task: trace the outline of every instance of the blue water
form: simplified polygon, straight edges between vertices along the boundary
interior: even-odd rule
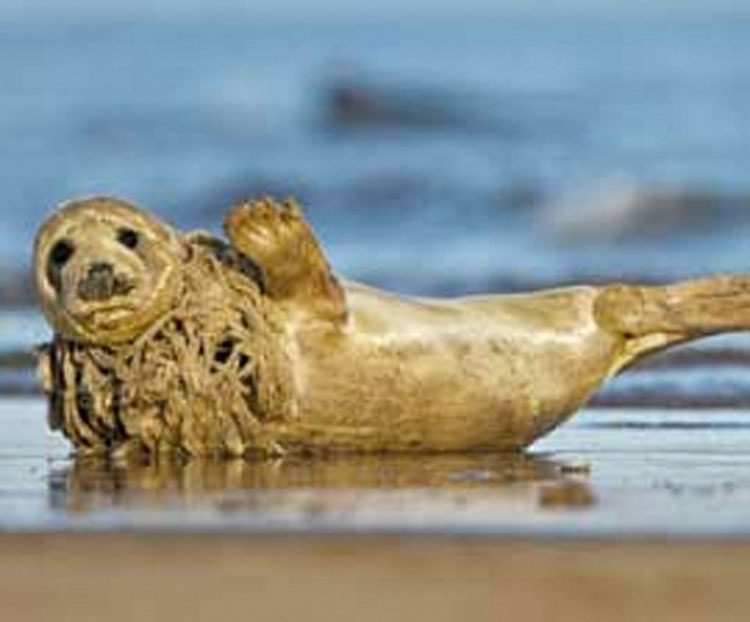
[[[561,18],[504,17],[491,20],[330,20],[199,19],[165,13],[158,19],[0,21],[0,141],[3,165],[0,169],[0,263],[7,271],[26,264],[33,233],[41,218],[60,201],[83,194],[102,193],[127,196],[181,226],[215,228],[231,200],[266,193],[299,196],[337,266],[343,273],[400,290],[435,293],[518,288],[598,278],[672,278],[716,270],[742,270],[750,266],[750,177],[750,23],[749,19]],[[397,112],[393,118],[343,120],[331,104],[333,87],[353,84]]]

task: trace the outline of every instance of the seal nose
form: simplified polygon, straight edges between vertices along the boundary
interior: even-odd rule
[[[114,268],[110,263],[104,262],[97,262],[90,265],[85,276],[80,282],[78,288],[78,294],[81,299],[87,301],[101,301],[109,299],[115,294],[116,284],[116,280]]]
[[[99,278],[110,276],[114,274],[113,266],[109,263],[103,262],[99,262],[92,264],[89,268],[88,273],[90,277]]]

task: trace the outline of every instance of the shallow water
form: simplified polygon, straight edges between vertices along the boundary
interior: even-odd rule
[[[617,535],[750,535],[750,415],[734,410],[587,410],[521,455],[374,456],[262,461],[202,461],[114,464],[99,460],[71,458],[66,442],[45,430],[43,401],[35,398],[6,398],[0,401],[0,528],[4,530],[186,530],[288,532],[404,532]]]

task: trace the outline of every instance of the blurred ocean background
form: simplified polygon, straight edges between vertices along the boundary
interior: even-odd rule
[[[183,507],[193,488],[250,489],[251,500],[265,488],[394,487],[481,486],[498,495],[520,490],[526,510],[503,498],[492,503],[440,497],[437,507],[378,497],[342,514],[344,528],[386,527],[576,531],[684,531],[746,534],[750,482],[744,474],[750,442],[750,338],[744,334],[712,338],[651,360],[612,382],[585,412],[523,456],[507,458],[354,463],[326,472],[326,464],[289,466],[286,475],[251,462],[197,478],[192,472],[114,472],[71,460],[65,442],[44,432],[44,406],[33,378],[30,346],[50,336],[33,302],[28,269],[34,231],[59,202],[82,195],[109,194],[129,198],[180,227],[218,230],[224,211],[236,200],[265,195],[299,198],[339,272],[387,289],[422,295],[453,295],[483,291],[514,291],[579,282],[618,280],[657,282],[722,271],[750,271],[750,6],[738,1],[638,0],[624,3],[562,0],[539,7],[516,0],[382,2],[366,7],[339,1],[278,0],[270,7],[256,1],[218,0],[208,9],[195,0],[158,3],[30,0],[24,4],[0,2],[0,378],[2,527],[79,527],[211,525],[227,528],[299,528],[316,516],[306,500],[272,498],[270,519],[261,505],[230,503],[239,513],[199,514],[212,506],[200,495],[197,514]],[[573,484],[573,500],[598,507],[584,516],[538,513],[537,484]],[[181,499],[178,512],[163,519],[144,510],[139,491],[163,490]],[[323,507],[322,528],[340,528],[338,502]],[[81,509],[100,508],[77,524]]]
[[[0,264],[6,305],[28,300],[26,271],[34,230],[46,213],[67,198],[96,193],[126,196],[183,228],[217,228],[226,208],[237,199],[261,195],[294,196],[301,200],[338,269],[346,275],[405,292],[436,294],[525,289],[560,283],[614,279],[664,280],[715,271],[750,270],[750,13],[604,10],[564,13],[542,10],[463,12],[433,10],[368,13],[304,9],[284,15],[249,4],[245,12],[199,11],[168,3],[157,12],[65,11],[59,6],[0,19],[0,142],[3,155],[0,171]]]

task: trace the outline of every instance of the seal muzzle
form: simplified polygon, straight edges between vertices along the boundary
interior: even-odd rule
[[[84,278],[79,281],[76,294],[84,301],[107,301],[114,297],[127,295],[135,286],[131,278],[123,274],[116,273],[114,266],[107,262],[98,262],[90,265]]]

